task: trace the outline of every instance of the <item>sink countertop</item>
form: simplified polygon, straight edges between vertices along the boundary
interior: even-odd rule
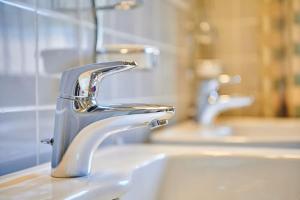
[[[235,117],[233,118],[225,118],[219,119],[216,123],[216,128],[224,126],[230,127],[233,133],[225,136],[205,135],[201,135],[201,133],[204,129],[204,127],[196,122],[192,120],[188,120],[176,125],[154,132],[151,137],[151,141],[155,143],[168,143],[166,142],[174,143],[178,142],[184,144],[190,143],[195,144],[203,143],[208,142],[237,143],[272,143],[276,144],[281,143],[295,143],[295,145],[299,147],[300,141],[300,119],[288,119],[266,118],[239,118]]]
[[[121,195],[127,191],[130,186],[131,177],[134,170],[152,162],[163,161],[167,157],[177,155],[186,155],[209,156],[213,157],[220,156],[242,156],[261,157],[269,159],[279,158],[282,159],[300,159],[300,150],[274,149],[256,149],[250,148],[216,147],[171,146],[157,145],[130,145],[126,146],[115,146],[99,150],[96,154],[93,161],[93,167],[91,175],[87,177],[73,178],[54,178],[50,176],[50,163],[42,165],[5,176],[0,177],[0,199],[32,199],[92,199],[96,197],[102,200],[111,200]]]

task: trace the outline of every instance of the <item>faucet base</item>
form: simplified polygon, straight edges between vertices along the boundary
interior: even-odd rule
[[[227,126],[223,126],[209,125],[204,125],[201,129],[200,133],[205,137],[222,137],[232,135],[233,132],[231,128]]]

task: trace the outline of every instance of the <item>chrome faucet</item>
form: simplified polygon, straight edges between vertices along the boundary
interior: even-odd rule
[[[54,139],[43,141],[53,144],[52,163],[52,177],[76,177],[85,176],[90,173],[93,154],[100,143],[110,135],[115,134],[131,129],[146,126],[153,128],[166,125],[169,119],[174,115],[175,111],[174,107],[142,104],[126,105],[111,105],[109,106],[99,105],[96,98],[99,91],[99,84],[105,76],[131,69],[137,66],[135,62],[124,62],[119,61],[115,62],[111,62],[92,64],[81,67],[71,69],[64,72],[61,79],[60,94],[57,100],[55,122]]]
[[[231,77],[225,74],[221,74],[216,78],[204,80],[201,82],[201,86],[198,89],[197,109],[198,111],[197,115],[197,119],[200,124],[208,126],[212,125],[214,120],[221,112],[232,109],[248,106],[253,103],[253,97],[232,97],[228,95],[219,95],[219,89],[221,85],[228,84],[233,84],[240,83],[241,79],[240,76],[235,76]]]

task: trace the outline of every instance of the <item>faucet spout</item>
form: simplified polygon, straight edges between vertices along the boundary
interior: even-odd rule
[[[164,126],[166,124],[168,119],[172,117],[174,113],[174,108],[170,107],[161,107],[163,106],[155,107],[153,106],[149,107],[145,106],[144,109],[137,109],[136,112],[129,115],[123,115],[110,117],[102,120],[97,121],[85,127],[78,133],[69,146],[67,150],[64,154],[62,159],[56,167],[52,169],[52,176],[57,177],[76,177],[85,176],[90,174],[93,155],[100,143],[104,141],[108,137],[112,135],[121,133],[128,130],[141,127],[145,127],[154,128],[160,126],[156,124],[153,127],[153,122],[164,122]]]
[[[245,107],[251,105],[253,102],[253,98],[249,97],[229,97],[226,95],[221,95],[218,100],[210,105],[209,104],[200,116],[199,121],[199,122],[204,125],[211,125],[219,113],[229,110],[234,109]]]

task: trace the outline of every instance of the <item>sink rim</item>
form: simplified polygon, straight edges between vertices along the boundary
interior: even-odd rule
[[[35,187],[31,187],[31,189],[37,191],[30,199],[40,199],[39,193],[40,194],[46,193],[46,197],[55,198],[51,192],[55,187],[59,186],[59,182],[63,180],[69,185],[74,186],[90,184],[90,188],[103,189],[103,187],[109,188],[110,195],[113,196],[121,194],[127,191],[130,186],[130,180],[133,173],[138,169],[155,161],[165,159],[169,157],[200,156],[209,156],[214,157],[223,156],[253,157],[269,159],[295,159],[300,160],[300,150],[292,149],[253,148],[249,147],[231,147],[209,146],[201,147],[178,145],[179,146],[161,145],[154,145],[140,144],[136,145],[114,146],[98,150],[93,161],[93,167],[91,176],[73,179],[64,179],[54,178],[50,176],[50,163],[45,164],[22,171],[6,175],[0,178],[0,193],[4,194],[8,191],[15,190],[24,183],[17,183],[5,188],[1,187],[4,184],[15,179],[25,177],[25,181],[36,181],[34,180],[26,180],[26,176],[33,174],[43,177],[44,182],[40,183],[41,188]],[[96,184],[92,184],[93,176],[95,180],[96,175],[100,177],[97,181],[94,180]],[[70,196],[66,191],[61,195],[65,198]],[[79,193],[84,190],[80,187],[75,193]],[[22,195],[22,192],[15,191],[16,195]],[[109,184],[103,184],[103,183],[109,180]],[[100,160],[105,160],[105,162],[96,162]],[[87,186],[85,190],[90,189]],[[106,179],[103,175],[107,175]],[[41,189],[43,185],[45,188]]]

